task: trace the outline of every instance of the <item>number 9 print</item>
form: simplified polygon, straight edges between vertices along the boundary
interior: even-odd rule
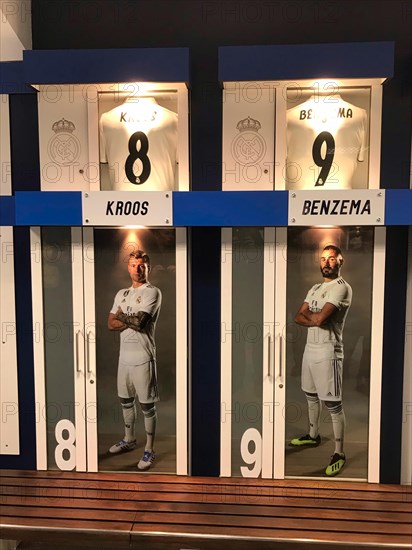
[[[313,144],[312,151],[313,160],[317,166],[321,168],[319,175],[315,183],[315,186],[323,186],[328,178],[330,170],[331,169],[335,153],[335,141],[332,135],[328,132],[324,131],[317,136]],[[324,157],[321,156],[322,147],[325,142],[326,146],[326,152]]]
[[[243,477],[256,478],[260,476],[262,465],[262,438],[260,432],[254,428],[249,428],[244,433],[241,440],[240,450],[242,459],[246,464],[253,465],[251,469],[246,466],[241,466],[240,469]],[[251,443],[255,446],[253,452],[250,451],[249,447]]]

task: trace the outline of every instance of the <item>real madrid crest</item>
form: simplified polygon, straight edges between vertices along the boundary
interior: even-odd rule
[[[138,296],[136,300],[136,303],[141,303],[142,299],[141,296]]]
[[[50,140],[48,144],[48,154],[51,160],[60,165],[65,166],[73,164],[79,157],[80,153],[80,143],[76,136],[72,134],[76,129],[74,124],[63,118],[61,120],[57,121],[52,125],[52,129],[55,134]]]
[[[236,127],[239,133],[233,140],[231,149],[233,158],[242,165],[253,164],[260,162],[264,158],[266,151],[266,143],[262,136],[258,133],[261,128],[261,125],[259,121],[248,116],[248,117],[238,122]]]

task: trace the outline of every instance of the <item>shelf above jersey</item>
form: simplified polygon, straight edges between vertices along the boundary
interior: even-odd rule
[[[334,43],[312,44],[238,46],[227,46],[219,48],[219,81],[256,81],[287,80],[294,82],[303,79],[327,79],[336,78],[341,79],[352,78],[364,79],[387,78],[393,76],[394,62],[394,42],[366,42],[362,43]]]
[[[91,49],[69,50],[27,50],[23,52],[24,73],[26,82],[36,84],[98,83],[119,82],[149,81],[158,82],[189,82],[189,48],[126,48],[124,49]]]
[[[121,226],[140,225],[154,227],[188,227],[275,226],[318,226],[333,225],[340,226],[367,225],[371,226],[394,225],[412,225],[412,189],[392,189],[388,190],[361,190],[334,192],[283,191],[237,192],[176,192],[167,194],[160,192],[120,192],[104,191],[87,195],[80,192],[18,192],[14,197],[0,196],[1,225],[32,226]],[[97,195],[100,201],[91,202]],[[90,206],[85,207],[85,201],[89,201]],[[147,213],[153,213],[152,218]]]

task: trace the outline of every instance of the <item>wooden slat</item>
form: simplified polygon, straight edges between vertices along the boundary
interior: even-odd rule
[[[239,496],[235,494],[231,495],[227,494],[222,498],[217,494],[193,493],[177,493],[165,492],[153,493],[137,491],[94,490],[85,492],[81,489],[76,489],[53,487],[49,488],[45,487],[41,488],[26,486],[22,488],[19,487],[17,492],[14,486],[1,487],[2,501],[8,496],[14,495],[23,502],[27,502],[27,498],[34,498],[38,505],[42,498],[51,505],[55,504],[57,499],[74,499],[78,501],[87,497],[104,500],[111,505],[117,501],[148,501],[154,505],[157,501],[170,503],[183,501],[188,504],[195,503],[208,503],[214,508],[220,505],[239,505]],[[401,512],[407,515],[405,503],[401,502],[374,500],[363,501],[358,499],[357,501],[345,500],[333,500],[332,508],[342,510],[381,512]],[[267,506],[287,508],[285,507],[304,509],[301,499],[266,496],[260,496],[256,498],[244,498],[245,505],[249,504],[262,513],[262,507]],[[332,505],[328,499],[319,498],[311,500],[310,509],[322,509],[327,508]]]
[[[111,473],[0,471],[1,523],[2,537],[38,541],[44,540],[80,542],[91,541],[126,546],[130,543],[149,549],[158,544],[175,545],[189,543],[202,548],[236,549],[280,547],[294,545],[322,544],[322,549],[335,548],[336,544],[361,546],[367,544],[395,547],[399,545],[412,548],[412,487],[332,481],[229,479]]]
[[[172,491],[184,493],[201,493],[205,495],[214,494],[218,495],[235,494],[240,499],[251,499],[263,496],[281,496],[292,499],[317,499],[321,498],[336,499],[348,499],[357,500],[361,494],[363,500],[375,501],[383,497],[381,492],[374,486],[376,490],[363,493],[342,488],[324,489],[297,486],[280,488],[276,487],[261,487],[257,485],[245,488],[239,483],[236,487],[215,484],[205,485],[199,485],[188,482],[183,482],[170,484],[165,482],[156,484],[125,481],[101,481],[97,480],[85,481],[74,478],[68,479],[50,479],[45,481],[34,477],[29,484],[34,487],[66,487],[81,488],[85,491],[100,490],[124,490],[138,492],[144,487],[145,492],[159,492]],[[387,491],[383,494],[386,501],[412,503],[412,491],[395,491],[391,492]],[[13,478],[1,478],[2,486],[10,485],[23,487],[28,483],[27,479]]]
[[[357,533],[378,533],[391,535],[399,533],[399,527],[397,524],[382,522],[369,522],[361,520],[355,521],[350,521],[334,519],[333,520],[296,517],[292,518],[275,517],[243,516],[239,517],[232,515],[226,515],[222,516],[216,515],[210,516],[206,514],[188,514],[157,512],[147,512],[141,514],[135,522],[141,525],[145,523],[180,524],[184,524],[202,526],[220,526],[228,528],[237,527],[274,528],[279,529],[302,530],[305,532],[315,531]],[[412,531],[411,526],[404,526],[402,528],[405,535],[412,537]]]
[[[202,550],[206,547],[208,539],[213,539],[214,548],[221,550],[225,548],[240,548],[239,544],[242,538],[246,539],[249,546],[249,550],[262,547],[273,548],[273,541],[294,541],[294,546],[287,545],[288,548],[300,548],[300,544],[306,541],[313,545],[314,541],[325,542],[330,541],[335,549],[338,543],[343,543],[345,548],[354,545],[358,547],[362,544],[369,546],[373,544],[384,544],[390,546],[402,544],[410,548],[411,541],[410,536],[404,536],[400,534],[391,535],[377,534],[356,534],[356,540],[349,534],[342,531],[331,533],[319,531],[313,531],[309,533],[300,529],[294,531],[278,529],[266,530],[255,528],[237,527],[229,530],[225,527],[193,526],[185,524],[164,525],[160,523],[142,525],[134,524],[131,539],[132,544],[141,539],[142,535],[150,536],[150,534],[157,535],[150,537],[156,540],[166,542],[171,533],[181,536],[178,540],[201,545]],[[232,543],[228,538],[233,537]],[[323,545],[318,547],[323,549]]]
[[[2,531],[4,527],[20,526],[25,527],[31,526],[48,528],[63,528],[78,531],[94,531],[96,534],[102,532],[113,532],[117,534],[124,532],[129,534],[133,524],[130,522],[103,521],[99,526],[99,522],[94,519],[93,520],[78,518],[71,518],[66,516],[58,517],[49,517],[45,518],[33,516],[28,516],[22,517],[21,515],[11,516],[2,516],[1,520],[2,524]]]
[[[259,488],[268,487],[283,487],[287,489],[296,488],[306,488],[320,490],[335,490],[341,488],[348,490],[358,491],[362,493],[372,491],[398,493],[404,493],[412,495],[412,487],[403,485],[377,484],[362,482],[341,481],[337,478],[329,478],[321,481],[293,479],[281,480],[275,480],[244,478],[221,478],[195,477],[181,478],[183,476],[135,473],[120,474],[112,472],[87,473],[81,472],[41,471],[25,470],[0,470],[0,481],[9,477],[18,479],[24,477],[36,479],[70,479],[92,481],[114,481],[118,483],[124,483],[175,484],[182,484],[182,480],[187,480],[191,485],[228,486],[232,492],[234,486],[254,486]]]
[[[151,500],[131,500],[81,499],[67,499],[61,498],[60,506],[67,508],[74,507],[81,509],[92,509],[96,512],[102,510],[116,510],[140,512],[176,512],[189,514],[194,513],[214,514],[223,515],[254,516],[257,510],[256,506],[245,504],[214,504],[208,503],[170,502],[166,500],[159,502]],[[19,497],[5,495],[2,499],[2,516],[9,516],[9,507],[11,511],[16,506],[27,507],[40,506],[45,514],[48,508],[53,508],[54,504],[46,498],[40,499],[28,496],[23,500]],[[362,514],[362,521],[373,521],[394,523],[398,525],[404,523],[409,525],[411,521],[411,514],[407,512],[381,511],[377,512],[365,510]],[[338,519],[355,521],[359,521],[359,511],[352,509],[338,511],[334,504],[334,508],[325,508],[315,513],[320,517],[327,519]],[[259,516],[278,517],[296,517],[296,507],[288,507],[258,506]],[[313,518],[315,512],[310,508],[299,508],[299,514],[300,518]]]
[[[1,515],[2,520],[6,516],[12,516],[17,517],[21,515],[25,517],[34,517],[41,518],[47,521],[49,518],[56,519],[63,519],[68,518],[69,521],[81,521],[85,520],[95,521],[96,525],[102,525],[107,521],[114,523],[118,521],[123,523],[128,522],[132,523],[135,518],[135,512],[131,511],[109,510],[99,510],[98,515],[94,509],[82,509],[72,506],[65,507],[21,506],[2,506]]]
[[[128,547],[130,546],[130,534],[132,527],[130,523],[123,524],[117,523],[113,524],[105,522],[104,528],[99,529],[95,529],[94,522],[83,522],[81,526],[59,519],[50,519],[46,525],[41,520],[34,518],[28,518],[16,517],[14,518],[7,518],[1,522],[0,534],[0,538],[7,540],[15,540],[37,542],[37,541],[46,542],[50,541],[55,544],[60,542],[65,543],[73,542],[73,548],[77,547],[76,543],[88,544],[104,544]]]

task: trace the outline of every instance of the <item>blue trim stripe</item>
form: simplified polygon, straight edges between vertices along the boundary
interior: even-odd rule
[[[299,79],[326,78],[332,79],[343,78],[380,78],[393,76],[394,66],[394,42],[367,42],[361,43],[309,44],[254,46],[231,46],[219,48],[219,81],[285,80],[290,80],[294,82]]]
[[[15,200],[16,216],[16,225],[26,225],[73,226],[82,225],[82,197],[81,192],[44,192],[16,192]]]
[[[220,192],[207,191],[203,192],[182,192],[173,194],[173,225],[179,226],[287,226],[288,201],[288,191],[282,191],[273,192],[269,191],[244,192],[238,191]]]
[[[15,198],[12,196],[0,196],[0,226],[15,226]]]
[[[386,198],[385,203],[385,225],[412,225],[412,189],[386,189],[385,194]]]
[[[149,81],[156,82],[189,82],[189,48],[140,48],[136,49],[34,50],[27,50],[23,52],[24,68],[26,82],[38,84],[93,83]]]
[[[188,227],[277,226],[288,226],[288,191],[194,191],[173,193],[173,225],[177,227]],[[0,225],[55,225],[71,226],[82,225],[82,204],[80,191],[64,191],[60,192],[44,191],[17,191],[14,197],[4,196],[0,197]],[[385,189],[385,226],[412,225],[412,189]],[[335,222],[339,226],[339,218]]]
[[[0,94],[25,94],[30,93],[35,94],[36,90],[25,83],[23,61],[11,61],[9,62],[0,62]]]

